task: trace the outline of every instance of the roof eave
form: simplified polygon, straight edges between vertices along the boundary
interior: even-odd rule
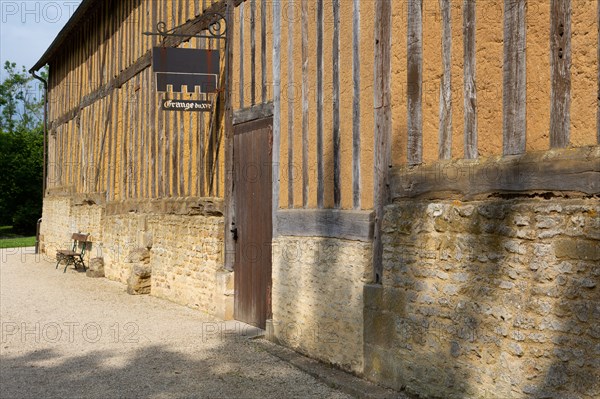
[[[83,0],[54,40],[38,61],[32,66],[29,72],[32,73],[38,70],[48,63],[63,45],[65,41],[93,7],[94,6],[101,3],[100,1],[92,0]]]

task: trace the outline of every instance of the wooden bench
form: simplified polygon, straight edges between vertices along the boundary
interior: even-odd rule
[[[63,273],[65,273],[68,266],[73,264],[76,270],[82,265],[84,271],[86,270],[86,266],[84,262],[84,258],[87,245],[88,241],[89,234],[77,233],[73,233],[72,237],[73,241],[72,249],[57,250],[56,259],[57,259],[56,270],[59,264],[64,261],[65,263],[65,267]]]

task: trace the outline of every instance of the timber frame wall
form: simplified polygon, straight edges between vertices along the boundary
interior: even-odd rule
[[[385,206],[398,197],[465,195],[465,187],[478,188],[480,194],[559,191],[590,195],[598,194],[599,159],[590,148],[573,152],[566,148],[595,146],[600,143],[600,122],[590,129],[589,120],[599,114],[600,75],[579,74],[572,83],[571,69],[597,68],[600,51],[588,52],[590,45],[599,49],[597,35],[591,43],[587,34],[599,25],[597,16],[578,9],[573,17],[572,1],[530,2],[523,0],[496,0],[478,4],[473,0],[429,2],[422,0],[403,0],[363,2],[291,0],[274,4],[273,23],[274,142],[280,143],[280,189],[273,194],[278,206],[275,228],[278,235],[333,236],[341,238],[349,231],[354,238],[358,227],[364,240],[374,239],[374,281],[380,281],[383,247],[379,234]],[[433,171],[462,159],[469,161],[470,172],[441,182],[429,178]],[[579,27],[577,58],[572,55],[572,25]],[[573,94],[578,96],[577,116],[573,119],[571,109]],[[291,224],[298,220],[306,221],[303,233]],[[490,164],[498,174],[498,179],[489,178]],[[374,209],[374,215],[367,213],[357,219],[355,213]],[[505,176],[512,173],[522,164],[521,176]],[[487,41],[504,43],[495,50]],[[346,45],[340,47],[340,36]],[[527,36],[528,25],[533,33]]]
[[[374,242],[374,280],[380,281],[382,247],[379,235],[384,206],[393,199],[438,190],[413,178],[427,176],[427,164],[461,159],[472,160],[520,156],[528,151],[597,145],[600,139],[599,81],[600,33],[594,42],[598,51],[577,59],[596,65],[594,91],[572,82],[571,69],[580,67],[573,59],[572,25],[582,26],[582,18],[589,18],[597,28],[599,11],[595,14],[573,12],[571,0],[528,3],[538,13],[549,13],[549,24],[536,27],[551,56],[548,65],[549,84],[535,95],[547,98],[548,110],[541,110],[528,103],[528,72],[532,65],[547,65],[528,50],[530,17],[526,0],[495,0],[479,6],[474,0],[427,2],[420,0],[365,1],[315,0],[262,1],[258,0],[99,1],[50,61],[50,124],[48,188],[52,191],[103,194],[107,202],[134,199],[186,196],[225,196],[228,227],[234,221],[235,205],[229,201],[233,188],[224,164],[232,165],[231,124],[273,115],[274,234],[299,234],[288,222],[301,213],[309,221],[303,235],[344,236],[344,230]],[[150,69],[150,48],[155,45],[220,48],[219,40],[169,38],[163,41],[141,35],[162,20],[179,33],[197,33],[213,22],[206,12],[224,12],[228,6],[236,10],[229,18],[229,58],[231,97],[219,98],[213,115],[184,115],[159,111]],[[488,55],[478,42],[479,20],[495,9],[496,37],[502,38],[500,88],[494,101],[481,102],[477,70],[485,64]],[[526,184],[496,187],[499,191],[566,190],[588,194],[597,192],[594,173],[599,169],[597,160],[580,167],[558,155],[564,167],[559,171],[536,170],[540,176],[553,176],[553,185]],[[573,93],[586,101],[574,125],[571,109]],[[482,111],[499,115],[492,131],[480,122]],[[528,133],[529,122],[546,116],[546,129]],[[586,120],[583,109],[597,118],[593,134],[579,121]],[[569,181],[571,167],[587,178]],[[440,72],[441,80],[431,89],[432,70]],[[502,140],[498,151],[487,143],[496,141],[500,131]],[[439,53],[430,61],[432,40]]]
[[[158,20],[177,28],[177,34],[195,34],[207,28],[214,19],[209,12],[225,13],[227,2],[189,1],[163,2],[162,1],[98,1],[72,33],[71,37],[50,60],[49,104],[50,111],[49,176],[48,187],[51,191],[64,191],[72,193],[103,193],[107,202],[134,199],[193,196],[200,197],[222,197],[224,188],[223,147],[225,97],[222,92],[212,98],[216,105],[212,114],[198,113],[187,114],[163,112],[158,108],[160,96],[155,90],[151,69],[151,47],[160,45],[219,49],[225,41],[209,39],[161,38],[141,35],[145,31],[155,31]],[[207,95],[196,93],[170,93],[169,98],[205,99]]]

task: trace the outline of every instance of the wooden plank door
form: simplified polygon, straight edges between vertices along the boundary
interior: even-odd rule
[[[272,232],[272,127],[272,118],[238,124],[234,128],[234,194],[235,198],[237,238],[235,248],[234,280],[235,288],[234,318],[264,329],[267,318],[271,318],[271,254]]]

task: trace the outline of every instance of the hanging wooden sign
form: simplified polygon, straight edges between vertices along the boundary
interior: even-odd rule
[[[216,50],[194,49],[187,48],[153,47],[152,67],[155,74],[156,88],[157,92],[167,92],[168,86],[172,86],[172,92],[184,92],[183,88],[186,87],[186,92],[191,93],[196,92],[197,87],[201,93],[212,93],[218,91],[218,87],[220,67],[220,53]]]

